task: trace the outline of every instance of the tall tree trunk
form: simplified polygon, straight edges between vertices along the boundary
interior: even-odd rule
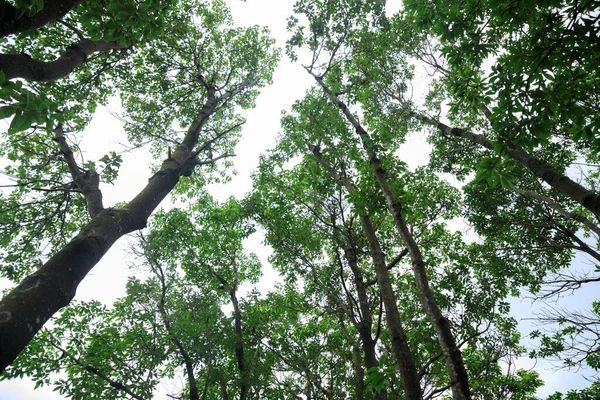
[[[148,218],[153,211],[175,186],[182,175],[191,175],[195,162],[192,151],[196,147],[200,131],[216,108],[221,99],[214,97],[214,90],[188,130],[182,145],[176,149],[171,158],[163,162],[161,168],[149,181],[143,190],[122,209],[104,209],[95,213],[88,224],[62,249],[55,254],[39,269],[27,277],[0,301],[0,374],[14,360],[49,318],[73,299],[78,286],[87,274],[119,238],[131,232],[145,227]]]
[[[428,318],[436,333],[444,356],[451,381],[454,400],[467,400],[471,398],[468,376],[460,350],[457,345],[448,320],[441,312],[435,300],[428,281],[425,265],[420,249],[413,237],[402,214],[402,207],[390,186],[385,176],[385,172],[381,166],[380,160],[375,155],[371,154],[370,163],[393,217],[395,226],[407,248],[411,257],[413,276],[414,274],[418,296]]]
[[[244,348],[241,313],[236,295],[234,289],[229,293],[234,310],[234,321],[236,337],[235,351],[238,367],[240,371],[240,400],[246,400],[249,391],[248,376],[249,371],[244,355]]]
[[[376,341],[373,337],[372,329],[373,323],[372,318],[372,314],[367,294],[367,285],[364,280],[362,273],[358,265],[355,251],[351,248],[345,249],[345,257],[352,272],[354,277],[354,281],[357,293],[358,303],[361,313],[362,318],[358,322],[357,330],[360,337],[367,370],[378,365],[378,361],[376,353]],[[374,398],[379,400],[383,400],[387,399],[387,391],[384,389],[379,393],[373,390]]]
[[[364,400],[364,369],[362,364],[362,360],[358,346],[353,346],[353,356],[355,375],[355,400]]]
[[[600,219],[600,195],[591,190],[587,189],[555,169],[547,162],[535,157],[520,147],[509,147],[505,154],[520,164],[559,192],[580,204],[585,208],[592,212],[596,217]],[[484,147],[490,150],[495,150],[490,140],[481,135],[459,128],[453,128],[436,120],[421,114],[412,111],[408,113],[412,118],[440,130],[444,135],[459,137],[467,140],[474,144]]]
[[[362,227],[368,240],[370,253],[374,265],[377,280],[381,293],[386,315],[386,320],[396,364],[401,376],[406,400],[419,400],[423,398],[418,374],[401,320],[392,285],[388,273],[385,257],[371,221],[368,215],[361,213],[360,218]],[[318,147],[313,145],[307,146],[321,165],[332,177],[338,184],[344,187],[351,193],[356,191],[355,185],[346,178],[340,176],[323,157]]]
[[[158,305],[158,309],[164,326],[172,343],[174,344],[184,361],[184,365],[187,375],[190,395],[189,396],[190,400],[200,400],[197,382],[194,373],[194,364],[188,352],[176,333],[172,328],[171,322],[171,318],[166,308],[166,304],[167,286],[163,269],[161,265],[149,254],[146,248],[144,250],[144,255],[151,267],[153,272],[159,280],[161,287],[161,296]],[[142,235],[142,240],[144,240]]]
[[[352,114],[344,102],[325,85],[322,78],[315,77],[318,83],[329,98],[339,108],[346,119],[355,129],[360,138],[369,159],[368,160],[385,198],[394,221],[395,226],[401,238],[407,247],[412,261],[412,269],[415,279],[418,296],[426,314],[435,331],[443,353],[452,385],[453,399],[458,400],[467,400],[471,398],[468,376],[461,353],[457,345],[448,320],[444,317],[436,303],[427,278],[425,266],[419,247],[410,232],[402,214],[402,207],[387,181],[384,171],[374,149],[375,147],[368,133]]]
[[[228,394],[227,383],[223,375],[222,374],[220,378],[220,382],[221,394],[222,400],[229,400]]]
[[[236,293],[238,285],[238,272],[235,260],[231,266],[234,274],[233,284],[231,284],[209,264],[204,262],[197,256],[195,256],[197,263],[207,268],[209,271],[218,281],[228,293],[234,310],[234,327],[236,340],[235,341],[235,355],[240,373],[240,400],[246,400],[249,390],[249,369],[245,359],[242,322],[241,313]]]

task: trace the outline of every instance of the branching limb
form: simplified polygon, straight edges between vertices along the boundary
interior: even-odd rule
[[[80,168],[74,158],[73,152],[67,143],[62,126],[59,124],[54,130],[54,137],[65,159],[72,177],[78,188],[84,196],[90,217],[93,217],[104,209],[102,201],[102,194],[99,188],[100,179],[98,172],[91,170],[82,173]]]
[[[565,209],[557,202],[549,197],[543,195],[530,190],[524,190],[512,185],[512,187],[515,192],[524,196],[530,197],[545,203],[560,214],[567,218],[574,220],[581,223],[600,237],[600,227],[596,224],[584,216],[580,214],[574,212],[570,212]]]
[[[48,62],[36,60],[25,54],[0,54],[0,69],[4,70],[6,80],[20,78],[29,81],[45,82],[57,80],[68,76],[74,69],[87,61],[90,55],[97,53],[108,53],[113,50],[120,49],[125,49],[130,46],[121,45],[117,42],[112,42],[101,40],[95,40],[83,39],[78,42],[70,45],[58,59]]]
[[[55,343],[54,337],[50,334],[51,339],[49,342],[51,345],[62,353],[63,357],[66,357],[72,361],[86,371],[98,377],[106,382],[113,388],[122,391],[126,393],[133,398],[137,400],[148,400],[143,397],[135,393],[130,389],[123,384],[109,377],[104,374],[97,368],[91,365],[85,363],[68,351]]]

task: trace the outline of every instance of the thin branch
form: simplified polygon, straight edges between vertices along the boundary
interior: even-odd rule
[[[98,377],[106,382],[115,389],[120,390],[126,393],[130,396],[137,400],[148,400],[143,397],[133,392],[122,383],[112,379],[104,374],[97,368],[91,365],[83,363],[81,360],[54,342],[55,338],[52,334],[50,334],[51,340],[48,341],[53,347],[62,352],[63,356],[66,356],[76,364],[86,371]]]

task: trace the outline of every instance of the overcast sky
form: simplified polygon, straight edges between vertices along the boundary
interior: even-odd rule
[[[298,62],[293,64],[284,56],[274,75],[274,84],[262,90],[255,109],[245,112],[247,122],[243,129],[243,136],[236,153],[235,168],[239,174],[227,185],[215,186],[212,195],[221,200],[231,195],[241,197],[251,189],[250,175],[257,165],[259,155],[274,146],[279,129],[280,110],[289,109],[294,101],[303,97],[305,91],[313,82]],[[106,255],[81,284],[76,295],[77,300],[99,300],[109,304],[124,294],[125,284],[129,273],[125,250],[130,239],[123,237]],[[293,0],[227,0],[231,8],[235,24],[239,26],[258,25],[269,27],[279,46],[283,48],[286,36],[286,19],[292,12]],[[96,159],[109,151],[123,150],[120,144],[125,142],[120,123],[109,111],[119,113],[119,105],[116,100],[106,108],[100,109],[85,134],[82,144],[87,159]],[[150,172],[143,153],[123,154],[124,162],[118,179],[114,185],[102,186],[106,206],[129,200],[142,189]],[[44,387],[33,392],[33,384],[26,379],[0,383],[0,400],[16,400],[37,399],[58,400],[64,398]],[[556,390],[588,386],[577,374],[561,372],[555,373],[548,369],[548,363],[538,363],[536,368],[548,385],[538,394],[545,396]],[[426,163],[429,147],[422,134],[413,134],[408,142],[400,150],[401,157],[413,167]],[[255,236],[247,242],[252,251],[257,252],[264,263],[269,251],[263,248],[260,236]],[[516,302],[515,317],[521,319],[531,316],[531,305],[527,300]],[[270,269],[266,269],[260,286],[269,287],[276,278]],[[588,307],[594,294],[587,290],[581,304]],[[521,365],[532,367],[534,362],[522,359]],[[523,330],[530,330],[530,322],[522,321]],[[389,8],[397,9],[399,2],[394,0]],[[5,287],[7,283],[0,281],[0,288]],[[162,206],[168,207],[167,199]]]

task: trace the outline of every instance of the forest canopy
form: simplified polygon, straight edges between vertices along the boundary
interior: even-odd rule
[[[0,276],[11,284],[0,301],[0,382],[27,377],[37,388],[47,386],[69,399],[260,399],[539,399],[547,376],[541,366],[529,368],[524,360],[552,361],[554,368],[584,372],[589,381],[544,396],[552,400],[599,399],[600,302],[579,294],[600,282],[600,2],[556,0],[534,2],[401,0],[297,0],[289,5],[286,37],[275,37],[266,27],[237,25],[230,9],[239,0],[0,0],[0,158]],[[113,245],[129,243],[124,296],[109,304],[74,299],[78,288]],[[295,67],[288,80],[308,79],[310,87],[290,105],[272,104],[268,113],[281,121],[278,132],[245,130],[262,92],[283,82],[274,78],[285,62]],[[257,142],[277,133],[277,142],[256,161],[249,193],[220,199],[217,192],[234,176],[234,160],[248,150],[239,142],[250,135]],[[110,103],[118,103],[125,143],[96,158],[88,157],[84,139],[101,134],[89,129],[91,120]],[[561,299],[567,306],[548,307],[533,316],[540,328],[524,333],[510,307],[524,298],[548,304]],[[136,185],[140,190],[122,202],[110,205],[102,194]],[[427,155],[420,166],[408,161],[407,151]],[[269,11],[265,1],[248,0],[247,5]],[[120,175],[135,170],[135,182],[124,182]],[[147,156],[125,157],[130,151]]]

